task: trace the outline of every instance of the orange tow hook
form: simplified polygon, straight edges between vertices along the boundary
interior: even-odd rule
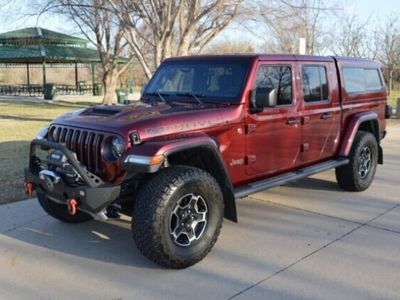
[[[33,184],[30,182],[26,183],[24,183],[24,186],[26,194],[30,197],[32,196],[33,190]]]
[[[74,199],[70,199],[70,201],[69,199],[67,203],[68,205],[68,211],[70,215],[75,215],[77,211],[77,206],[78,204],[76,200]]]

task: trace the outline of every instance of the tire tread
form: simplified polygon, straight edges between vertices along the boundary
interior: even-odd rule
[[[179,269],[188,267],[196,263],[204,258],[209,253],[216,242],[222,226],[223,212],[223,207],[219,208],[220,216],[220,221],[212,240],[208,244],[207,248],[198,256],[194,258],[185,260],[174,257],[162,248],[162,231],[161,231],[164,214],[168,200],[179,186],[190,180],[199,179],[208,183],[208,188],[213,189],[214,192],[222,194],[219,186],[215,179],[208,173],[198,168],[183,166],[175,166],[162,170],[158,173],[141,189],[135,202],[134,214],[132,222],[132,229],[133,237],[139,250],[150,260],[164,267]],[[219,205],[223,206],[223,202]]]
[[[355,164],[356,156],[358,149],[368,142],[372,141],[375,145],[374,153],[377,154],[377,145],[376,138],[369,132],[361,130],[357,132],[349,155],[350,161],[347,165],[337,168],[335,173],[338,184],[341,188],[347,191],[355,191],[357,192],[366,190],[372,182],[376,168],[376,164],[372,172],[370,182],[366,185],[361,184],[359,179],[356,177],[358,176],[357,165]],[[374,158],[375,160],[378,158]]]

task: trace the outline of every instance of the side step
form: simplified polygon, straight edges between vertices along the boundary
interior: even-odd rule
[[[272,177],[255,182],[251,183],[238,187],[234,189],[234,194],[236,199],[245,197],[251,194],[259,192],[266,189],[285,184],[292,181],[310,176],[327,170],[345,165],[349,163],[349,159],[345,158],[339,158],[337,159],[331,160],[297,170],[280,175]]]

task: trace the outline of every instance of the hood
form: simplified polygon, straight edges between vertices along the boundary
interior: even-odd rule
[[[134,130],[138,132],[142,140],[154,137],[197,130],[230,123],[228,117],[223,118],[222,110],[230,109],[229,107],[216,105],[201,105],[193,103],[159,104],[154,106],[140,102],[136,103],[138,104],[122,106],[109,106],[99,105],[65,114],[55,119],[53,124],[77,127],[119,134],[127,138],[130,132]]]

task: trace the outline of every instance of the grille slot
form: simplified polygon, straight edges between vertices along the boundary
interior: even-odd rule
[[[50,135],[55,142],[65,144],[66,147],[77,154],[77,159],[91,172],[96,174],[100,173],[101,169],[101,149],[102,143],[104,139],[104,135],[100,133],[94,131],[63,127],[64,126],[53,126],[49,132],[51,133],[55,132],[56,134]]]

